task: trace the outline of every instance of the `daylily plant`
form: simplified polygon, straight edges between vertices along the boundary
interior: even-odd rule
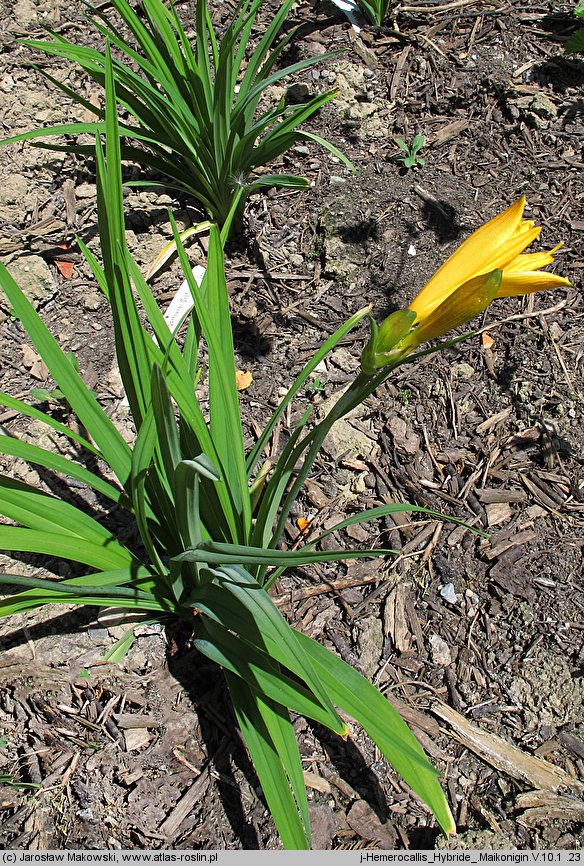
[[[249,451],[243,434],[223,251],[225,226],[211,225],[206,274],[200,286],[196,282],[172,217],[174,240],[193,303],[180,345],[126,245],[121,166],[122,154],[116,85],[131,72],[113,61],[107,48],[103,68],[106,102],[104,113],[105,150],[100,135],[96,142],[97,208],[102,264],[80,239],[80,247],[111,309],[118,366],[137,435],[129,445],[4,266],[0,263],[0,287],[79,423],[82,434],[20,399],[0,392],[0,405],[36,420],[75,445],[75,458],[14,436],[0,434],[0,452],[87,487],[99,505],[81,507],[45,488],[0,475],[0,550],[33,553],[80,569],[71,577],[0,573],[0,583],[12,587],[0,603],[0,617],[26,612],[53,602],[123,607],[163,619],[173,615],[190,625],[194,647],[222,669],[238,724],[285,848],[308,849],[312,843],[304,770],[290,711],[299,713],[346,739],[351,730],[339,710],[359,723],[398,773],[431,810],[445,834],[455,833],[454,819],[435,772],[413,734],[383,694],[335,654],[287,624],[268,592],[287,567],[395,554],[388,548],[326,549],[318,546],[331,534],[402,511],[443,516],[413,504],[384,503],[350,515],[291,549],[282,544],[292,509],[333,424],[370,396],[401,362],[438,350],[437,345],[414,355],[415,348],[476,317],[494,298],[570,284],[566,279],[539,272],[553,260],[553,253],[521,254],[541,230],[523,219],[523,199],[473,234],[436,273],[406,311],[398,310],[379,326],[371,319],[372,337],[362,356],[362,369],[327,414],[311,427],[308,410],[296,423],[274,466],[259,468],[273,432],[318,365],[371,311],[362,308],[332,334],[307,362]],[[104,519],[104,503],[134,525],[134,533],[119,539]],[[107,655],[110,660],[120,659],[135,638],[131,629]],[[159,25],[166,33],[174,13],[152,0],[148,8],[160,11]],[[259,97],[267,78],[250,63],[245,74],[262,79],[253,92]],[[196,385],[206,374],[209,400],[199,404]],[[262,0],[246,0],[235,7],[252,15]],[[249,35],[250,17],[240,19],[242,36]],[[282,117],[277,129],[297,136]],[[200,62],[208,64],[205,40]],[[222,53],[207,28],[216,55]],[[122,103],[131,90],[121,87]],[[119,11],[125,0],[113,0]]]
[[[561,244],[548,251],[524,254],[524,250],[540,235],[541,227],[523,218],[526,200],[523,196],[511,206],[476,230],[443,264],[419,293],[406,310],[399,310],[393,313],[379,326],[371,319],[372,337],[363,352],[361,360],[363,372],[371,375],[388,366],[395,366],[421,344],[437,338],[471,320],[484,311],[494,299],[529,294],[537,291],[572,285],[567,278],[540,270],[554,261],[553,255]]]

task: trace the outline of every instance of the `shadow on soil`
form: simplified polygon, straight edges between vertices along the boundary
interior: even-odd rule
[[[0,652],[26,645],[45,637],[57,634],[69,634],[86,630],[95,620],[96,607],[81,606],[73,610],[36,624],[29,626],[25,629],[20,627],[0,638]]]
[[[242,743],[229,697],[219,669],[192,650],[185,649],[168,658],[169,670],[189,696],[197,711],[203,741],[217,773],[217,786],[224,810],[232,830],[242,848],[248,850],[260,849],[265,841],[258,838],[257,831],[246,816],[241,790],[234,773],[235,767],[241,772],[262,803],[267,808],[255,770]],[[362,755],[352,742],[344,742],[320,725],[309,723],[309,729],[322,746],[341,778],[350,783],[384,823],[388,821],[389,815],[385,798],[377,777],[367,765]]]

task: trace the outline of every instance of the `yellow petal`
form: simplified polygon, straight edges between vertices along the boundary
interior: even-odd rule
[[[509,274],[504,272],[502,281],[496,295],[497,298],[515,296],[519,296],[545,290],[553,289],[564,286],[572,286],[571,282],[565,278],[560,276],[539,271],[525,272],[518,274]]]
[[[406,338],[398,348],[405,348],[408,352],[422,343],[430,341],[447,333],[468,322],[484,311],[491,302],[497,295],[501,283],[502,275],[501,270],[495,270],[488,274],[473,278],[462,285],[453,292],[425,319]]]
[[[554,258],[553,254],[562,246],[559,244],[551,250],[519,255],[505,267],[505,273],[520,273],[530,271],[530,272],[538,270],[554,262]]]
[[[537,226],[532,226],[525,230],[518,231],[516,235],[509,239],[506,244],[504,249],[498,251],[498,253],[493,255],[488,265],[495,266],[495,263],[500,269],[505,269],[513,264],[526,247],[530,245],[539,235],[541,231],[541,227]]]
[[[476,230],[449,258],[438,270],[410,305],[410,309],[417,313],[419,318],[423,318],[443,302],[454,289],[476,276],[501,267],[512,260],[539,234],[540,228],[534,226],[531,221],[523,221],[522,216],[525,204],[525,198],[521,198],[511,206]]]

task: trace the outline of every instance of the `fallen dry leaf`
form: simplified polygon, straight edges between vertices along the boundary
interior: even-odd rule
[[[54,264],[62,275],[64,279],[70,279],[72,276],[74,266],[72,262],[64,262],[66,261],[55,260]]]
[[[26,368],[29,369],[40,360],[40,357],[33,347],[26,343],[21,345],[21,351],[23,359],[23,363]]]
[[[33,348],[27,344],[23,344],[21,348],[24,367],[28,369],[33,377],[38,381],[44,381],[48,374],[48,369],[41,358]]]
[[[496,341],[486,332],[482,334],[482,348],[486,350],[491,349],[494,345]]]
[[[237,370],[235,375],[236,377],[236,387],[238,391],[241,391],[249,387],[249,386],[253,380],[253,374],[249,371],[241,371]]]
[[[331,786],[329,781],[323,777],[315,773],[308,771],[304,771],[303,774],[306,786],[312,788],[312,789],[324,794],[330,794],[331,790]]]
[[[70,279],[73,273],[74,263],[70,261],[55,259],[54,263],[64,279]],[[67,244],[58,244],[57,247],[64,250],[68,252],[70,250],[70,246]]]
[[[305,536],[309,534],[311,521],[303,517],[299,517],[296,522],[296,524],[302,535]]]

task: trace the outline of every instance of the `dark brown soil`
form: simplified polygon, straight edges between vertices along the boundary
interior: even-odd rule
[[[307,142],[281,161],[285,169],[304,172],[315,183],[306,195],[277,191],[249,203],[243,231],[229,251],[228,269],[239,365],[254,377],[240,398],[249,441],[312,352],[349,314],[372,301],[378,319],[409,300],[456,245],[483,222],[525,193],[531,217],[543,226],[541,249],[564,242],[556,266],[574,288],[495,304],[481,323],[505,322],[481,337],[399,371],[328,443],[297,511],[317,529],[366,506],[393,501],[413,501],[463,519],[490,533],[487,540],[449,522],[398,519],[332,539],[332,546],[382,543],[398,550],[396,560],[307,569],[282,579],[273,596],[292,623],[329,646],[371,678],[404,715],[441,773],[460,832],[452,848],[580,848],[584,840],[581,794],[584,781],[582,386],[582,115],[583,61],[561,53],[572,24],[571,6],[462,2],[397,7],[385,30],[354,33],[333,5],[299,3],[292,17],[304,24],[293,51],[302,56],[341,46],[347,53],[304,77],[312,92],[336,83],[342,92],[310,126],[345,151],[359,171],[354,178],[327,153]],[[143,625],[127,658],[115,665],[100,661],[125,628],[102,612],[59,609],[19,617],[0,625],[0,772],[39,788],[0,787],[0,844],[9,848],[275,848],[279,842],[223,693],[221,677],[169,626]],[[0,253],[16,277],[28,287],[64,349],[74,351],[84,377],[131,436],[115,370],[106,308],[74,244],[76,233],[97,248],[92,165],[20,144],[0,149]],[[316,848],[429,848],[444,844],[430,816],[356,727],[347,744],[299,718],[295,723],[307,775]],[[81,5],[65,0],[17,0],[0,14],[3,58],[0,80],[0,113],[4,135],[79,115],[30,65],[40,58],[14,40],[48,25],[71,38],[87,39]],[[186,225],[201,217],[193,203],[132,191],[127,197],[128,240],[139,264],[146,268],[168,238],[167,207]],[[0,309],[0,389],[24,398],[32,387],[51,387],[43,365],[4,305]],[[337,350],[302,398],[317,408],[352,377],[366,329]],[[417,132],[426,136],[425,167],[409,172],[399,165],[394,135],[410,141]],[[0,420],[7,432],[39,440],[40,431],[9,411]],[[180,279],[174,264],[155,281],[161,304],[167,304]],[[93,89],[73,69],[54,61],[50,73],[93,96]],[[4,457],[2,470],[37,484],[37,474]],[[29,559],[9,564],[27,574],[39,564]],[[75,261],[70,279],[56,262]],[[298,543],[298,529],[290,525],[289,543]]]

